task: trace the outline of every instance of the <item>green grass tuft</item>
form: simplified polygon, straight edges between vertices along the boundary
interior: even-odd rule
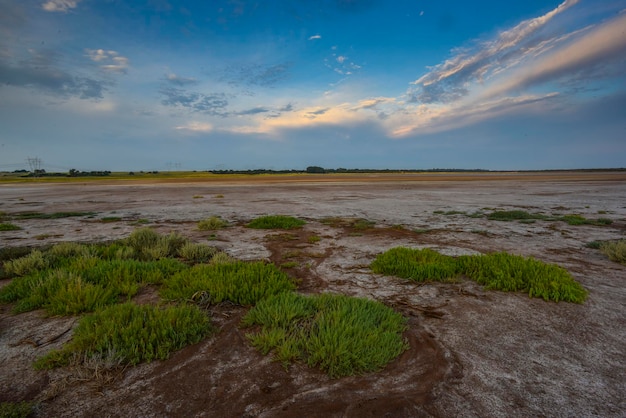
[[[302,227],[306,222],[303,220],[294,217],[281,215],[271,215],[267,216],[263,216],[255,219],[248,223],[246,227],[257,229],[294,229]]]
[[[17,219],[58,219],[70,217],[77,217],[94,216],[97,212],[59,212],[51,213],[29,212],[24,213],[20,213],[13,216]]]
[[[188,242],[181,247],[179,251],[179,255],[185,260],[194,264],[199,263],[206,263],[210,261],[213,257],[213,256],[219,252],[217,248],[203,244],[196,243],[192,243]]]
[[[0,231],[12,231],[21,230],[22,228],[18,226],[11,223],[0,223]]]
[[[286,367],[292,362],[303,361],[310,367],[319,367],[332,378],[361,374],[379,370],[409,347],[402,334],[406,327],[406,321],[402,316],[381,303],[365,299],[337,295],[325,294],[314,296],[304,296],[289,292],[280,294],[260,302],[243,318],[242,325],[247,326],[258,325],[262,327],[259,332],[246,334],[251,344],[265,354],[273,351],[274,358]]]
[[[602,242],[599,246],[600,251],[608,257],[612,261],[620,263],[626,265],[626,240],[623,239],[618,241],[610,241]]]
[[[287,275],[274,265],[260,262],[226,261],[207,264],[197,265],[187,270],[179,272],[166,281],[161,289],[161,297],[170,300],[192,300],[202,294],[203,299],[209,298],[212,303],[227,301],[246,306],[252,305],[265,298],[279,293],[295,289],[294,283]]]
[[[503,253],[494,253],[494,254],[474,256],[465,256],[459,257],[459,263],[464,274],[478,283],[484,285],[488,289],[525,292],[531,297],[540,297],[547,301],[564,301],[578,303],[583,303],[587,296],[587,291],[564,269],[558,266],[542,262],[531,257],[527,258],[520,256]]]
[[[228,226],[228,222],[224,220],[217,216],[213,216],[206,219],[202,220],[198,222],[198,229],[203,231],[208,230],[216,230],[221,229]]]
[[[442,281],[450,281],[457,277],[460,273],[456,262],[453,258],[442,255],[435,251],[427,248],[422,250],[397,247],[378,255],[370,267],[376,273],[392,275],[421,282],[429,280]]]
[[[545,300],[581,303],[586,299],[587,291],[564,269],[558,266],[544,263],[536,259],[501,253],[473,256],[463,256],[456,258],[442,255],[430,249],[411,249],[400,247],[389,250],[379,255],[371,264],[371,269],[376,273],[385,274],[420,281],[428,280],[439,281],[449,281],[463,274],[490,289],[506,291],[518,291],[528,293],[530,297],[540,297]]]
[[[196,343],[209,334],[211,329],[209,319],[200,309],[194,306],[176,306],[163,309],[149,305],[140,306],[130,303],[112,306],[83,317],[74,331],[73,339],[60,350],[54,350],[35,362],[35,369],[47,369],[67,365],[72,356],[78,354],[88,358],[105,356],[113,353],[124,364],[135,365],[139,363],[168,358],[170,353],[187,345]]]
[[[0,402],[0,418],[26,418],[33,415],[36,404],[33,402],[21,401],[23,402]]]
[[[535,213],[531,213],[521,210],[511,210],[507,211],[495,211],[487,215],[487,219],[492,220],[504,221],[523,220],[547,220],[551,218],[547,216],[542,214]]]

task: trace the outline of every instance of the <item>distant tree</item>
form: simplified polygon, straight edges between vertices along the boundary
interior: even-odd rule
[[[309,173],[315,173],[317,174],[322,173],[322,174],[326,172],[326,171],[323,167],[315,166],[310,166],[306,168],[306,172]]]

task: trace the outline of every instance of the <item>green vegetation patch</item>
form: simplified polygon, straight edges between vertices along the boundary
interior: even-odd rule
[[[612,224],[613,221],[607,218],[589,219],[586,218],[581,215],[574,214],[570,215],[565,215],[559,218],[559,220],[563,221],[570,225],[584,225],[603,226]]]
[[[55,267],[51,268],[41,252],[36,250],[24,258],[5,263],[5,267],[26,260],[44,260],[40,269],[32,269],[24,276],[15,278],[7,285],[0,289],[0,302],[17,302],[12,311],[17,313],[42,308],[50,315],[71,315],[86,312],[92,312],[103,307],[117,303],[121,295],[129,298],[136,294],[141,287],[147,284],[160,284],[168,277],[187,268],[186,264],[174,259],[163,259],[156,261],[146,262],[135,260],[104,260],[91,255],[75,258],[57,258],[54,263]]]
[[[487,219],[492,220],[504,221],[525,220],[547,220],[551,219],[550,217],[542,214],[536,213],[531,213],[521,210],[510,210],[506,211],[495,211],[487,215]]]
[[[490,255],[462,256],[458,259],[462,272],[470,278],[483,285],[488,289],[525,292],[531,297],[540,297],[547,301],[563,301],[581,303],[587,298],[587,291],[564,269],[559,266],[542,262],[531,257],[525,257],[503,253],[495,253]]]
[[[10,231],[21,230],[22,228],[18,226],[11,223],[0,223],[0,231]]]
[[[115,305],[83,317],[74,331],[73,339],[60,350],[54,350],[35,362],[36,369],[47,369],[67,365],[71,357],[78,354],[87,358],[93,357],[98,358],[114,356],[123,364],[135,365],[139,363],[168,358],[170,353],[187,345],[196,343],[210,333],[211,328],[209,318],[196,306],[176,306],[163,309],[149,305],[140,306],[130,303]]]
[[[295,289],[295,285],[291,279],[275,265],[261,262],[249,262],[227,260],[220,262],[205,264],[200,264],[178,273],[165,282],[161,289],[161,297],[170,300],[201,300],[205,302],[216,303],[227,301],[246,306],[250,306],[267,297],[283,292]]]
[[[273,351],[274,358],[286,367],[292,362],[303,361],[310,367],[318,367],[334,378],[371,372],[379,370],[409,347],[402,334],[406,327],[406,321],[402,316],[381,303],[365,299],[338,295],[325,294],[313,296],[304,296],[289,292],[260,301],[243,319],[243,326],[260,326],[261,330],[247,334],[251,344],[265,354]]]
[[[57,219],[71,217],[79,217],[92,216],[96,215],[96,212],[58,212],[52,213],[30,212],[14,214],[13,217],[16,219]]]
[[[36,404],[33,402],[21,401],[23,402],[0,402],[0,418],[26,418],[33,415]]]
[[[528,293],[530,297],[540,297],[547,301],[563,301],[581,303],[586,299],[587,291],[564,269],[558,266],[542,262],[531,257],[527,258],[520,256],[503,253],[485,255],[453,257],[442,255],[430,249],[413,249],[397,247],[380,254],[372,263],[370,267],[376,273],[391,275],[421,282],[426,280],[441,281],[450,281],[462,274],[490,289],[506,291],[516,291]]]
[[[626,265],[626,240],[623,239],[618,241],[608,241],[600,243],[599,246],[600,251],[608,257],[612,261],[620,263]]]
[[[453,281],[460,273],[458,263],[454,258],[442,255],[431,249],[412,249],[401,247],[395,247],[377,256],[370,267],[375,273],[391,275],[421,282],[429,280],[442,281]]]
[[[212,216],[198,222],[198,230],[214,230],[221,229],[228,226],[228,222],[224,220],[217,216]]]
[[[300,228],[306,223],[305,221],[291,216],[279,215],[270,215],[257,218],[248,223],[246,227],[257,229],[293,229]]]

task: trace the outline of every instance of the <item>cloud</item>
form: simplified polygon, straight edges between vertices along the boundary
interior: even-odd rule
[[[128,58],[119,55],[117,51],[111,50],[95,49],[97,50],[89,49],[84,49],[90,59],[95,62],[100,63],[100,68],[106,71],[123,73],[127,72],[129,62]]]
[[[269,109],[265,107],[255,107],[253,108],[237,112],[234,114],[243,116],[246,115],[253,115],[257,114],[270,112],[270,109]]]
[[[214,128],[211,124],[203,122],[191,122],[185,125],[175,127],[176,130],[180,130],[194,132],[200,132],[205,133],[210,132],[214,130]]]
[[[47,11],[52,12],[66,12],[70,9],[76,8],[78,3],[82,0],[50,0],[42,4],[42,8]]]
[[[180,89],[167,87],[169,88],[161,88],[160,93],[165,97],[160,101],[164,106],[173,107],[180,107],[189,109],[195,112],[199,112],[216,116],[229,116],[225,110],[229,103],[224,93],[216,93],[206,94],[195,92],[190,92]]]
[[[524,21],[510,29],[500,32],[494,40],[479,43],[477,50],[467,49],[456,50],[454,56],[443,63],[435,66],[432,70],[411,84],[418,86],[408,91],[410,101],[424,103],[445,103],[455,100],[468,94],[467,83],[484,80],[491,72],[523,56],[546,40],[540,36],[534,36],[554,18],[579,2],[579,0],[565,0],[559,6],[542,16]]]
[[[179,76],[173,73],[168,73],[165,77],[166,81],[177,86],[182,87],[190,85],[197,85],[198,81],[194,78],[188,78]]]
[[[47,94],[63,98],[76,97],[83,99],[102,99],[108,83],[88,77],[76,75],[60,68],[57,63],[57,55],[50,51],[39,51],[31,50],[28,59],[13,64],[0,60],[0,84],[31,88],[41,91]]]
[[[579,38],[541,58],[535,62],[516,71],[502,81],[487,89],[483,94],[486,97],[498,96],[515,90],[524,89],[566,76],[573,76],[582,71],[590,74],[589,70],[599,66],[605,67],[612,62],[620,62],[622,70],[626,67],[624,57],[626,53],[626,38],[624,30],[626,26],[626,14],[623,14],[589,31]]]
[[[456,106],[438,106],[420,105],[413,109],[404,116],[405,124],[400,124],[401,118],[390,118],[389,128],[393,137],[404,137],[416,134],[426,134],[440,132],[474,124],[489,119],[495,118],[504,114],[515,112],[537,110],[536,105],[543,105],[543,110],[559,97],[558,93],[554,92],[542,95],[526,95],[514,97],[508,97]]]
[[[226,68],[221,78],[224,81],[233,86],[245,85],[252,86],[271,87],[286,79],[289,75],[288,71],[292,63],[282,63],[280,64],[265,66],[256,64],[246,65],[230,66]]]
[[[307,39],[310,40],[315,40],[323,38],[320,36],[322,35],[317,34],[312,36],[311,36]]]

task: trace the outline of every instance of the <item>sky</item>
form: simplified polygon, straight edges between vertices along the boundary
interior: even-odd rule
[[[418,169],[442,168],[512,170],[626,167],[626,0],[527,0],[523,1],[461,0],[321,0],[229,1],[117,0],[0,0],[0,172],[28,168],[27,159],[39,158],[45,171],[89,170],[136,170],[301,169],[314,165],[329,168]]]

